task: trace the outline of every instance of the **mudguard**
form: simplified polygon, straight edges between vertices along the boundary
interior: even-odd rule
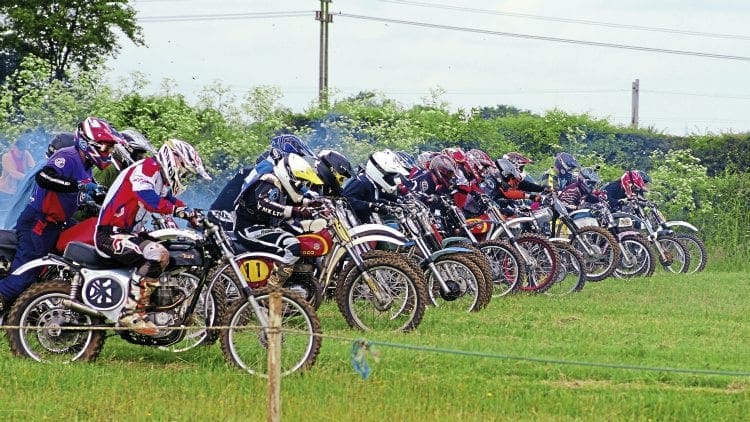
[[[699,230],[693,225],[689,223],[684,221],[677,220],[675,221],[667,221],[666,223],[667,227],[676,227],[674,226],[684,227],[694,232],[698,232]]]
[[[380,224],[364,224],[358,226],[349,228],[349,235],[353,238],[369,235],[375,235],[388,236],[397,239],[403,239],[404,243],[407,239],[406,236],[400,231],[386,225]]]
[[[22,265],[15,270],[12,274],[15,275],[20,275],[31,269],[42,267],[57,266],[69,266],[68,262],[67,262],[62,258],[55,255],[47,255],[47,256],[40,258],[32,260]]]
[[[564,237],[555,237],[547,239],[550,240],[548,241],[555,242],[570,243],[571,239]]]
[[[154,238],[162,240],[170,240],[175,239],[179,237],[188,239],[192,241],[196,241],[202,239],[202,235],[198,232],[193,230],[189,230],[170,228],[166,228],[148,232],[148,235]]]
[[[506,225],[511,228],[514,228],[519,226],[524,223],[530,222],[534,222],[535,218],[529,216],[525,216],[523,217],[517,217],[510,219],[506,221]],[[491,238],[495,240],[495,237]],[[492,235],[495,236],[495,234]]]
[[[448,247],[434,252],[430,255],[430,259],[433,261],[444,255],[455,253],[473,253],[473,251],[469,249],[465,248],[457,247]]]
[[[617,234],[617,239],[618,241],[622,240],[623,237],[630,235],[638,235],[641,233],[635,230],[628,230],[630,231],[621,232]]]
[[[570,216],[575,219],[576,217],[574,216],[582,215],[580,216],[590,217],[591,213],[590,209],[586,208],[581,208],[583,209],[578,209],[569,213]],[[577,217],[580,218],[582,217]]]
[[[457,243],[466,243],[471,241],[468,238],[464,237],[456,236],[452,236],[454,237],[448,237],[443,239],[441,243],[442,248],[446,248],[450,246],[449,245]]]

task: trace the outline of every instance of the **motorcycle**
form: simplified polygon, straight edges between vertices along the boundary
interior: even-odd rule
[[[584,210],[571,212],[572,217],[580,213],[586,218],[593,217],[600,226],[606,229],[617,239],[622,255],[620,264],[613,273],[616,278],[629,278],[639,276],[649,277],[653,274],[657,258],[650,246],[650,242],[634,228],[634,223],[638,224],[640,220],[627,214],[621,213],[612,213],[606,201],[601,202],[590,205],[590,214]],[[583,219],[575,219],[576,223]]]
[[[424,274],[427,281],[427,290],[430,300],[434,306],[448,307],[468,311],[479,311],[490,302],[493,289],[490,270],[484,271],[472,258],[472,250],[461,246],[445,247],[442,243],[442,237],[438,231],[428,208],[415,197],[407,196],[402,203],[388,204],[384,205],[397,220],[402,231],[411,240],[399,249],[416,264],[420,272]],[[444,302],[437,302],[441,298]]]
[[[423,276],[412,267],[406,259],[393,252],[378,256],[371,256],[365,253],[377,242],[386,242],[402,246],[406,240],[403,234],[385,225],[365,224],[351,228],[347,218],[345,199],[327,200],[326,211],[315,212],[314,218],[320,223],[321,227],[307,226],[315,232],[300,234],[301,257],[295,265],[292,275],[285,285],[291,281],[296,286],[301,286],[300,280],[314,278],[314,283],[320,285],[319,291],[333,290],[339,310],[351,327],[363,330],[386,330],[409,331],[417,328],[422,319],[427,302],[426,283]],[[252,265],[248,265],[248,256],[251,252],[239,249],[234,261],[240,270],[241,279],[251,283],[263,283],[262,277],[258,279]],[[214,279],[230,280],[233,274],[226,274],[227,265],[217,270]],[[235,247],[242,248],[241,244],[235,242]]]
[[[11,326],[7,331],[12,353],[39,361],[94,361],[104,345],[106,330],[116,330],[123,339],[132,344],[165,347],[175,351],[187,350],[219,337],[225,359],[250,373],[264,375],[266,370],[268,315],[268,302],[272,287],[256,290],[246,283],[236,283],[242,298],[225,311],[225,287],[208,278],[211,267],[227,262],[236,275],[242,274],[235,262],[231,241],[223,230],[197,210],[196,222],[203,232],[168,228],[148,233],[168,249],[170,256],[169,263],[151,297],[147,316],[159,327],[155,335],[138,334],[122,327],[118,323],[129,295],[134,268],[125,268],[113,260],[101,256],[93,246],[74,241],[67,245],[62,255],[50,254],[22,265],[13,274],[18,274],[40,267],[57,267],[67,276],[35,283],[16,299],[8,314],[6,323]],[[294,330],[297,334],[284,334],[281,364],[284,375],[314,365],[321,344],[319,319],[309,304],[288,290],[281,290],[283,314],[282,330]],[[259,271],[269,277],[274,264],[275,255],[257,252],[250,256]],[[225,326],[220,330],[214,328],[218,322]]]
[[[620,200],[624,204],[623,212],[632,215],[635,221],[639,223],[639,228],[645,232],[647,237],[658,253],[660,262],[665,270],[675,273],[687,273],[691,267],[692,255],[682,238],[678,237],[668,224],[666,220],[654,203],[641,196]]]
[[[551,233],[556,234],[554,239],[570,243],[584,256],[587,281],[601,281],[611,275],[620,264],[621,258],[621,252],[617,241],[610,232],[599,226],[598,221],[593,218],[589,220],[573,217],[577,215],[568,211],[564,203],[560,200],[554,191],[543,195],[542,203],[550,208],[553,212],[551,222]],[[577,210],[578,214],[590,213],[590,209]],[[563,226],[567,232],[567,236],[563,236]]]

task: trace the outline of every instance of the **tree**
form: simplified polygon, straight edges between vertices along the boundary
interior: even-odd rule
[[[123,33],[137,45],[144,45],[141,28],[136,24],[136,10],[128,4],[128,0],[26,0],[22,2],[0,2],[0,35],[0,62],[12,64],[19,63],[27,55],[34,55],[48,62],[52,70],[51,78],[63,80],[67,72],[74,63],[84,70],[91,70],[101,65],[108,56],[115,56],[119,49],[117,29]],[[11,73],[13,69],[5,69],[6,73],[1,78]]]

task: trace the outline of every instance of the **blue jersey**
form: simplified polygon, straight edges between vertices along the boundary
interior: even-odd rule
[[[79,205],[81,193],[77,191],[68,193],[57,192],[43,188],[37,184],[34,189],[29,206],[43,214],[48,222],[62,223],[71,218]],[[67,147],[59,150],[51,156],[44,167],[51,167],[62,177],[80,182],[92,182],[91,168],[86,166],[76,147]]]

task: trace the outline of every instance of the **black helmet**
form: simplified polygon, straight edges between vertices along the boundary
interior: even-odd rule
[[[597,172],[593,168],[587,167],[583,167],[580,171],[578,175],[578,183],[580,188],[588,194],[592,193],[597,184],[600,182],[600,178]]]
[[[350,162],[342,153],[327,149],[319,152],[317,156],[318,160],[316,166],[316,171],[323,181],[325,187],[331,195],[337,196],[341,194],[342,188],[345,180],[353,176],[353,170]]]
[[[511,182],[513,178],[519,183],[523,178],[523,177],[518,169],[509,159],[503,158],[499,158],[495,162],[502,178],[506,182]]]
[[[575,158],[570,154],[566,152],[561,152],[556,155],[554,163],[554,166],[561,175],[564,175],[570,173],[575,169],[580,168],[580,166]]]
[[[47,158],[51,157],[56,151],[62,148],[72,146],[75,144],[75,134],[70,132],[63,132],[55,135],[49,144],[48,149],[46,153]]]

